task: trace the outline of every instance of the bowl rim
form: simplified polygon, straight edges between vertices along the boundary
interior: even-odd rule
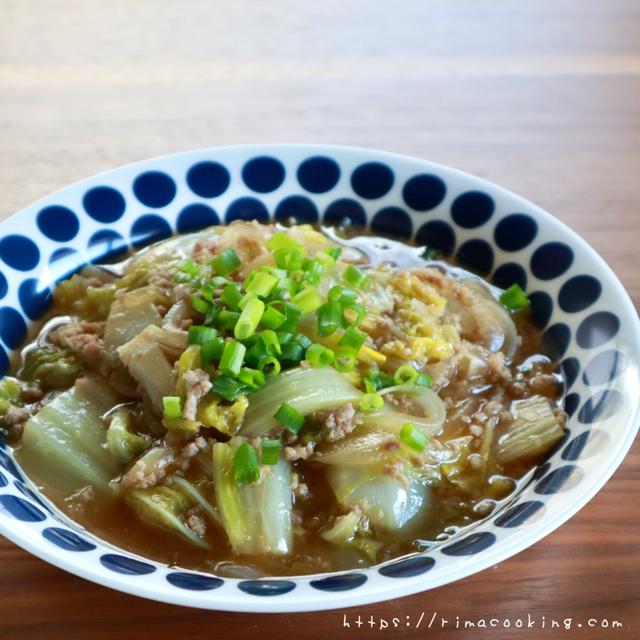
[[[606,468],[589,482],[585,481],[581,492],[568,508],[544,524],[525,529],[517,536],[511,536],[508,545],[502,540],[493,553],[467,557],[464,565],[452,575],[444,575],[434,580],[419,576],[372,585],[370,581],[355,591],[326,592],[299,590],[274,598],[258,597],[236,590],[233,595],[220,598],[217,590],[200,592],[196,591],[170,592],[162,588],[166,583],[131,580],[130,576],[100,571],[98,566],[94,567],[67,557],[54,548],[41,545],[37,537],[12,530],[4,518],[0,518],[0,534],[34,555],[65,571],[104,586],[134,595],[168,603],[216,610],[271,613],[319,611],[375,603],[424,591],[457,581],[507,559],[541,540],[567,521],[595,496],[618,468],[632,445],[640,426],[640,406],[635,415],[629,419],[625,434],[607,458]],[[640,319],[631,298],[613,270],[591,246],[565,223],[526,198],[488,180],[459,169],[418,157],[364,147],[306,143],[260,143],[198,148],[149,158],[112,168],[79,180],[54,191],[26,206],[0,222],[0,235],[8,223],[33,210],[56,195],[117,173],[129,171],[148,165],[196,156],[209,156],[212,161],[219,152],[239,151],[277,154],[294,150],[316,155],[320,152],[339,154],[367,154],[373,159],[390,162],[413,162],[427,170],[434,170],[444,178],[456,177],[475,187],[488,189],[492,194],[525,204],[528,211],[544,224],[554,224],[569,239],[575,249],[592,260],[606,277],[607,287],[614,287],[626,328],[631,331],[635,344],[640,344]],[[368,568],[281,578],[292,582],[355,572],[376,571],[381,563]],[[640,353],[634,353],[634,363],[640,367]],[[149,560],[143,556],[127,551],[128,556]],[[194,574],[209,575],[202,572],[187,570]]]

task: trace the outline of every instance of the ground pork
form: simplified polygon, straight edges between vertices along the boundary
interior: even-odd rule
[[[291,478],[291,487],[293,492],[295,496],[302,499],[306,499],[310,494],[307,484],[300,481],[300,477],[298,473],[293,472]]]
[[[175,464],[179,470],[184,471],[189,467],[193,458],[202,450],[207,447],[207,441],[202,436],[198,436],[192,441],[185,445],[176,457]]]
[[[25,402],[30,403],[36,402],[42,399],[44,395],[43,391],[38,384],[35,382],[23,388],[21,394],[22,398]]]
[[[2,422],[6,429],[11,440],[16,440],[20,438],[22,434],[24,423],[29,419],[30,415],[26,410],[13,406],[9,406],[6,412],[2,418]]]
[[[329,413],[324,422],[325,426],[329,432],[327,438],[330,442],[334,442],[343,438],[347,435],[352,432],[356,425],[355,414],[355,409],[351,403],[347,403],[341,407]]]
[[[212,386],[209,375],[203,369],[193,369],[186,372],[184,376],[186,396],[182,417],[186,420],[195,421],[197,416],[197,409],[199,401],[208,393]]]
[[[75,353],[83,360],[88,363],[95,365],[98,361],[103,359],[105,352],[104,346],[101,337],[104,331],[104,322],[92,322],[82,321],[67,324],[61,327],[51,334],[52,340],[58,343],[61,347],[69,349]]]
[[[286,460],[291,461],[302,460],[307,459],[313,455],[315,444],[314,442],[310,442],[305,445],[292,446],[288,446],[284,448],[284,456]]]
[[[203,538],[206,533],[207,529],[206,521],[202,509],[199,507],[193,507],[185,512],[187,526],[198,535]]]
[[[126,489],[146,489],[158,485],[167,476],[171,464],[174,460],[172,452],[168,452],[153,464],[149,464],[148,460],[144,456],[136,461],[132,466],[122,477],[119,484]]]

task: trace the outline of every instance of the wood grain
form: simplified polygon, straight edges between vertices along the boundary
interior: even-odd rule
[[[375,147],[432,159],[479,174],[533,200],[570,225],[598,250],[620,277],[636,303],[640,305],[640,111],[640,6],[636,0],[461,0],[376,2],[328,0],[321,3],[294,2],[118,0],[1,0],[0,5],[0,218],[75,180],[121,164],[156,155],[211,145],[277,141],[335,143]],[[637,492],[640,480],[640,448],[637,443],[616,475],[586,508],[542,542],[496,567],[434,591],[356,610],[294,615],[245,615],[197,611],[141,600],[99,587],[55,569],[4,540],[0,541],[0,639],[141,639],[161,636],[198,638],[355,637],[548,638],[559,636],[598,638],[640,638],[640,596]],[[574,618],[574,630],[456,630],[455,619],[524,618],[528,613],[540,620]],[[624,629],[595,630],[587,628],[588,618],[621,620]],[[450,621],[443,631],[425,627],[433,612]],[[356,627],[356,615],[376,617],[377,627]],[[378,631],[381,618],[393,628]]]

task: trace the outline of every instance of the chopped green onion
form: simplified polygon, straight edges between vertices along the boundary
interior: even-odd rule
[[[358,294],[354,290],[350,289],[342,288],[342,294],[338,301],[342,306],[351,305],[358,302]]]
[[[291,305],[287,305],[285,309],[285,315],[286,319],[284,323],[280,326],[280,330],[285,331],[295,331],[297,328],[299,320],[302,314],[302,310],[298,307]]]
[[[339,371],[345,373],[351,371],[355,368],[356,360],[354,355],[341,352],[337,352],[334,364],[334,368]]]
[[[234,328],[240,316],[240,313],[223,309],[217,315],[216,321],[219,326],[224,329],[229,330]]]
[[[261,320],[261,324],[266,327],[270,329],[276,329],[280,327],[286,320],[286,316],[277,309],[272,304],[268,305],[263,314]]]
[[[370,372],[368,377],[365,380],[365,388],[368,382],[372,386],[374,390],[379,390],[390,387],[395,385],[396,383],[393,377],[386,373],[381,371],[374,371],[376,370]]]
[[[210,327],[199,325],[191,325],[188,329],[188,344],[193,345],[202,344],[212,340],[217,337],[217,330]]]
[[[213,380],[210,392],[219,396],[231,402],[237,399],[237,397],[246,393],[249,389],[245,384],[232,377],[225,375],[220,375]]]
[[[347,327],[351,325],[357,326],[361,324],[366,315],[365,307],[361,304],[356,302],[343,305],[342,308],[342,316],[343,322]]]
[[[320,306],[317,312],[317,331],[319,336],[324,337],[331,335],[341,326],[341,309],[339,303],[330,301]]]
[[[200,275],[200,270],[197,264],[191,259],[187,259],[180,265],[179,270],[184,273],[190,276],[194,277]]]
[[[239,303],[242,297],[242,295],[237,285],[229,283],[223,289],[220,297],[222,301],[226,306],[235,311],[239,308]]]
[[[263,439],[261,442],[261,463],[268,465],[276,465],[278,462],[282,445],[281,439]]]
[[[307,348],[305,353],[305,357],[313,367],[321,367],[331,365],[335,359],[335,355],[332,350],[319,344],[313,344]]]
[[[424,373],[420,373],[416,379],[415,379],[413,384],[416,386],[420,386],[430,388],[433,383],[432,377],[428,374]]]
[[[234,477],[236,484],[241,485],[256,482],[260,476],[260,471],[257,459],[257,455],[255,450],[248,442],[243,442],[235,451],[233,459],[233,465]]]
[[[313,341],[309,337],[302,333],[297,333],[293,335],[292,340],[296,343],[303,347],[305,350],[313,344]]]
[[[192,306],[197,313],[206,314],[210,307],[210,303],[195,295],[193,295],[191,299]]]
[[[176,396],[166,396],[162,398],[163,411],[166,418],[173,419],[179,419],[182,415],[182,402],[180,397]]]
[[[219,365],[219,370],[223,373],[235,376],[239,373],[246,351],[246,347],[242,344],[233,340],[230,340],[225,343],[221,359]]]
[[[341,285],[335,285],[329,289],[327,296],[329,302],[339,302],[343,295],[345,290]]]
[[[350,326],[345,331],[343,335],[338,342],[338,347],[345,351],[344,352],[356,355],[366,340],[367,334],[361,331],[354,326]]]
[[[353,264],[349,264],[345,269],[343,276],[343,280],[348,284],[353,287],[357,289],[363,288],[367,280],[366,274]]]
[[[219,276],[225,276],[232,272],[240,266],[241,262],[237,254],[233,248],[227,249],[210,261],[210,264],[215,274]]]
[[[327,254],[331,256],[334,260],[338,260],[338,259],[342,252],[342,248],[338,247],[333,247],[327,250]]]
[[[251,336],[255,331],[260,321],[265,307],[264,302],[255,297],[246,303],[242,311],[234,328],[234,335],[237,339],[242,340]]]
[[[381,410],[384,406],[384,399],[380,394],[376,393],[367,393],[361,398],[360,405],[360,409],[362,412],[369,413]]]
[[[501,303],[510,311],[515,311],[529,307],[530,302],[522,288],[518,284],[514,284],[502,293],[499,298]]]
[[[277,335],[275,331],[271,330],[265,330],[260,333],[260,339],[264,345],[265,351],[268,355],[273,356],[280,356],[282,352],[281,346]]]
[[[304,313],[309,313],[316,310],[323,303],[321,298],[314,286],[309,286],[294,296],[293,300],[297,306],[301,308]]]
[[[409,365],[401,365],[396,371],[393,376],[394,380],[398,385],[407,384],[414,384],[416,380],[419,376],[420,372],[413,367]]]
[[[285,427],[289,431],[296,434],[304,424],[304,416],[299,413],[294,407],[286,403],[282,403],[273,417]]]
[[[302,251],[294,250],[288,251],[283,249],[274,251],[274,257],[277,267],[290,271],[295,271],[301,268],[304,262],[304,255]]]
[[[217,337],[212,340],[201,345],[200,352],[201,361],[203,365],[209,364],[214,360],[219,359],[223,353],[225,341],[222,337]]]
[[[315,252],[314,256],[314,260],[318,263],[322,265],[325,269],[329,269],[335,265],[336,259],[331,255],[328,252],[320,250]]]
[[[258,370],[245,367],[242,367],[238,375],[238,380],[243,383],[254,389],[263,386],[265,383],[265,376],[263,372]]]
[[[204,324],[208,325],[212,325],[217,320],[220,310],[216,305],[210,305],[205,314]]]
[[[427,447],[429,441],[428,437],[415,427],[412,423],[408,422],[403,425],[400,431],[400,437],[403,442],[416,451],[421,452]]]
[[[365,392],[368,393],[374,393],[378,390],[376,386],[370,379],[366,378],[362,380],[365,388]]]
[[[245,362],[252,367],[257,368],[260,360],[268,355],[265,350],[264,345],[259,339],[257,342],[248,349],[245,355]]]
[[[282,345],[282,350],[281,361],[286,363],[297,364],[303,360],[305,356],[305,350],[300,344],[291,342],[286,344]]]
[[[295,250],[300,251],[304,251],[303,245],[301,244],[288,234],[284,232],[276,232],[267,240],[266,245],[269,250],[273,252],[280,250],[293,251]]]
[[[266,377],[273,377],[277,375],[281,372],[281,366],[280,361],[276,358],[272,356],[263,356],[258,363],[258,369],[266,375]]]
[[[247,292],[256,294],[258,296],[264,298],[268,297],[272,290],[278,282],[278,278],[276,276],[263,272],[258,272],[246,288]]]
[[[214,293],[218,288],[212,281],[208,281],[201,287],[200,291],[205,300],[210,303],[214,303]]]

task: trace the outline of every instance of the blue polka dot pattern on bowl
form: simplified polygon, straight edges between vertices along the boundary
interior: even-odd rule
[[[325,211],[323,218],[323,224],[327,226],[334,226],[349,225],[355,227],[365,227],[367,223],[367,215],[363,206],[358,202],[352,199],[344,198],[335,201],[330,204]]]
[[[442,549],[442,553],[446,555],[457,556],[462,556],[473,555],[486,549],[495,543],[496,537],[492,532],[475,532],[451,544],[446,546]]]
[[[530,268],[534,276],[541,280],[551,280],[563,274],[569,269],[573,262],[574,256],[573,250],[566,244],[559,242],[550,242],[537,248],[534,252],[531,258]]]
[[[152,214],[148,214],[140,217],[133,223],[130,233],[132,245],[137,248],[154,243],[166,238],[170,237],[172,233],[171,228],[166,220],[158,215]]]
[[[435,560],[429,556],[414,556],[386,564],[378,569],[381,575],[392,578],[406,578],[424,574],[430,570],[435,566]]]
[[[318,590],[323,591],[341,592],[355,589],[363,585],[367,579],[366,575],[359,573],[338,575],[311,581],[310,586]]]
[[[361,165],[354,170],[351,176],[351,186],[356,194],[365,199],[371,200],[380,198],[385,195],[391,190],[395,179],[393,171],[385,164],[377,162],[369,162]]]
[[[8,291],[8,283],[6,277],[0,271],[0,299],[4,298],[6,295]]]
[[[174,572],[167,574],[166,578],[169,583],[179,588],[194,591],[208,591],[218,588],[224,584],[224,580],[216,577],[204,575],[185,572]]]
[[[96,262],[112,260],[124,256],[128,249],[128,242],[117,232],[110,229],[101,229],[93,234],[88,241],[87,250],[92,261]]]
[[[279,222],[285,223],[291,219],[296,224],[313,224],[317,222],[319,217],[318,211],[313,201],[306,197],[298,195],[293,195],[281,201],[277,206],[275,212],[275,219]]]
[[[258,199],[251,197],[244,197],[236,200],[230,204],[227,210],[225,220],[227,224],[235,220],[246,220],[244,221],[257,220],[258,222],[267,223],[269,220],[269,213],[265,205]]]
[[[616,349],[609,349],[599,353],[588,361],[584,369],[583,378],[584,383],[591,386],[596,386],[609,383],[625,371],[630,363],[628,356]]]
[[[535,492],[542,495],[549,495],[568,490],[578,485],[582,479],[583,473],[582,469],[575,465],[566,465],[555,469],[542,478],[534,487]]]
[[[620,392],[616,390],[608,389],[599,391],[587,400],[581,408],[577,419],[584,424],[590,424],[608,419],[620,411],[624,404],[624,398]]]
[[[565,312],[574,313],[582,311],[594,304],[600,297],[602,290],[602,286],[599,280],[589,275],[579,275],[571,278],[563,284],[558,295],[558,300],[560,308]]]
[[[505,263],[495,270],[491,278],[493,284],[503,289],[507,289],[515,284],[519,285],[523,290],[526,290],[527,282],[527,275],[525,269],[517,263]]]
[[[327,192],[334,188],[338,182],[340,177],[340,168],[338,164],[330,158],[321,156],[317,156],[308,159],[301,163],[297,171],[297,179],[301,186],[306,190],[312,193],[318,194]]]
[[[11,495],[0,495],[0,509],[8,513],[16,519],[25,522],[40,522],[46,520],[46,516],[42,511],[29,501],[19,497]]]
[[[537,223],[528,215],[519,213],[515,213],[506,216],[497,223],[494,233],[494,238],[498,247],[505,251],[513,252],[521,250],[529,246],[533,241],[537,235],[538,229]]]
[[[535,291],[528,295],[530,303],[530,314],[531,320],[535,327],[539,329],[544,329],[548,324],[553,312],[553,301],[550,295],[543,291]]]
[[[469,191],[458,196],[453,202],[451,206],[451,215],[454,221],[460,226],[468,229],[482,227],[492,216],[495,209],[495,204],[493,198],[484,192],[478,191]]]
[[[296,586],[295,582],[287,580],[272,580],[265,579],[261,580],[248,580],[242,581],[238,584],[238,588],[242,591],[250,595],[266,597],[283,595],[293,590]]]
[[[504,528],[509,528],[520,527],[532,519],[537,515],[539,515],[541,510],[544,509],[544,503],[537,500],[523,502],[509,508],[496,518],[495,525]]]
[[[415,243],[419,246],[426,246],[434,249],[446,256],[450,256],[454,252],[456,244],[456,239],[455,232],[450,224],[441,220],[433,220],[422,225],[418,231],[415,238]]]
[[[22,235],[13,234],[3,237],[0,241],[0,258],[5,264],[14,269],[21,271],[29,271],[36,267],[40,259],[40,252],[36,244],[30,239]]]
[[[405,184],[403,188],[402,195],[403,199],[407,206],[416,211],[423,212],[429,211],[435,208],[442,203],[446,195],[446,183],[439,177],[432,174],[420,174],[409,179]]]
[[[22,309],[29,319],[34,320],[38,319],[50,306],[52,302],[52,294],[49,287],[41,283],[35,279],[31,278],[23,281],[19,287],[18,294],[19,299]]]
[[[486,276],[490,273],[493,267],[494,257],[494,253],[490,244],[486,241],[482,239],[471,239],[466,241],[459,247],[456,255],[456,259],[459,265],[479,275]]]
[[[579,325],[576,334],[576,341],[579,346],[586,349],[591,349],[596,348],[606,343],[610,340],[618,333],[620,326],[620,320],[614,313],[607,311],[601,311],[590,315],[583,320]]]
[[[135,180],[133,186],[133,190],[136,197],[140,202],[146,206],[153,208],[161,208],[170,204],[176,195],[177,189],[175,181],[168,174],[158,171],[149,171],[138,176]]]
[[[102,555],[100,559],[101,564],[106,568],[117,573],[129,575],[144,575],[152,573],[156,571],[156,567],[149,563],[118,554],[111,553]]]
[[[126,202],[124,197],[121,192],[114,188],[106,186],[99,186],[91,189],[86,193],[83,199],[83,206],[88,215],[98,222],[105,223],[112,223],[117,221],[124,215],[126,208]]]
[[[0,337],[10,349],[15,349],[20,346],[26,335],[27,331],[27,326],[21,314],[11,307],[2,307],[0,310]]]
[[[245,164],[242,170],[242,178],[247,187],[252,190],[259,193],[268,193],[274,191],[283,183],[285,176],[285,170],[284,166],[278,159],[266,156],[263,156],[252,159]]]
[[[560,322],[549,327],[543,334],[543,340],[547,348],[548,352],[552,355],[555,360],[560,360],[564,355],[568,348],[571,338],[571,331],[568,325]]]
[[[177,220],[177,231],[180,233],[188,233],[200,230],[210,226],[219,224],[220,220],[214,209],[207,205],[200,203],[194,203],[184,208],[179,214]]]
[[[90,551],[96,549],[96,545],[75,533],[67,529],[56,527],[49,527],[42,531],[43,537],[56,546],[67,551],[80,552]]]
[[[570,389],[576,380],[580,370],[580,363],[578,359],[574,357],[571,357],[564,360],[560,363],[560,369],[565,381],[565,389]]]
[[[78,233],[80,226],[78,218],[74,212],[67,208],[61,206],[53,205],[44,208],[40,211],[37,217],[37,224],[40,231],[49,239],[60,242],[66,242],[72,240]]]
[[[190,168],[187,174],[186,179],[189,188],[197,195],[204,198],[214,198],[223,194],[228,188],[231,180],[229,171],[225,166],[217,162],[209,161],[203,161]]]
[[[386,207],[377,212],[373,217],[371,224],[371,230],[376,234],[403,240],[407,240],[411,238],[413,229],[412,220],[405,210],[398,207]]]

